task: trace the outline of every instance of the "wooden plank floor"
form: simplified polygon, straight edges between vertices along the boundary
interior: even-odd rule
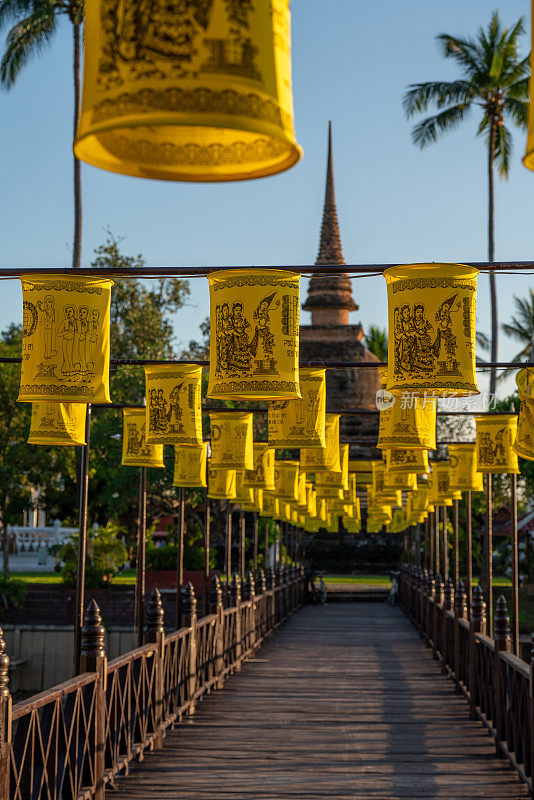
[[[441,675],[435,661],[402,612],[384,604],[368,603],[307,607],[294,616],[221,692],[216,692],[200,703],[196,715],[167,736],[162,751],[148,754],[144,762],[118,783],[118,791],[110,796],[126,800],[332,800],[443,798],[447,800],[515,800],[529,795],[505,761],[495,757],[491,739],[480,724],[469,720],[467,703],[454,690],[451,681]]]

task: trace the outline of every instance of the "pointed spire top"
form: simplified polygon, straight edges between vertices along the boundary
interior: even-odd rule
[[[332,141],[332,124],[329,120],[328,135],[328,151],[325,195],[323,215],[321,235],[318,255],[316,261],[316,265],[345,264],[343,256],[335,198]]]

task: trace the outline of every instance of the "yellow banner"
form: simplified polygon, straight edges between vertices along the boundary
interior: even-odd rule
[[[528,460],[534,460],[534,370],[526,368],[519,371],[516,378],[521,405],[519,414],[516,440],[514,444],[514,450],[521,457]]]
[[[275,449],[263,443],[253,443],[254,470],[246,470],[244,485],[262,489],[273,492],[275,488],[274,477]]]
[[[387,283],[388,305],[388,372],[387,389],[394,393],[408,392],[420,395],[435,394],[439,396],[478,394],[475,367],[475,338],[477,269],[463,265],[433,263],[404,265],[390,268],[383,273]]]
[[[394,474],[413,473],[421,475],[429,472],[428,451],[420,449],[392,449],[390,448],[385,450],[386,467],[388,474],[392,475]]]
[[[145,366],[146,390],[147,442],[165,444],[202,445],[201,390],[202,368],[194,365],[159,365],[161,366]]]
[[[300,448],[325,447],[326,373],[326,369],[304,368],[299,372],[301,399],[273,401],[268,407],[268,432],[269,444],[274,447]]]
[[[452,490],[469,491],[483,491],[483,477],[481,473],[477,471],[477,461],[476,444],[466,443],[461,443],[457,444],[450,444],[448,448],[451,470],[450,485]]]
[[[211,499],[219,499],[234,500],[237,494],[236,485],[236,469],[222,469],[213,467],[210,465],[208,469],[208,497]]]
[[[110,313],[111,280],[59,275],[54,276],[28,275],[21,279],[23,298],[23,327],[21,383],[18,400],[25,402],[43,401],[60,402],[109,403]]]
[[[174,449],[175,454],[173,484],[174,486],[186,488],[207,487],[206,475],[207,465],[207,443],[204,443],[200,446],[176,445]]]
[[[276,519],[279,517],[280,510],[279,509],[279,500],[272,495],[264,491],[263,496],[263,506],[261,512],[261,516],[266,517],[272,517]]]
[[[340,457],[339,432],[339,423],[340,415],[336,414],[326,414],[325,421],[325,425],[326,447],[305,449],[301,451],[301,461],[302,469],[308,472],[322,471],[341,472]]]
[[[491,415],[475,417],[476,427],[477,467],[479,472],[487,474],[519,474],[517,452],[512,448],[516,440],[518,418],[514,413],[507,415]]]
[[[179,181],[212,182],[252,179],[275,174],[293,166],[303,155],[294,135],[291,66],[291,24],[289,0],[194,0],[156,3],[137,0],[90,0],[85,6],[85,36],[82,107],[75,143],[75,156],[92,165],[112,172],[145,178]]]
[[[53,446],[62,445],[82,445],[86,443],[85,430],[87,404],[49,402],[41,401],[32,404],[31,420],[28,444]]]
[[[276,495],[281,500],[290,501],[298,501],[299,461],[281,461],[275,460],[275,477]]]
[[[211,426],[211,464],[215,468],[254,470],[253,439],[253,414],[248,412],[223,412],[209,411]]]
[[[413,450],[418,449],[436,449],[436,424],[437,402],[434,398],[422,398],[406,396],[396,397],[391,395],[392,405],[385,409],[380,411],[379,424],[378,447],[382,449],[392,448]]]
[[[245,470],[236,470],[236,503],[253,505],[254,501],[254,489],[244,485]]]
[[[209,275],[210,297],[210,368],[208,397],[220,399],[268,400],[300,398],[298,361],[299,357],[299,275],[291,272],[255,269],[215,272]]]
[[[163,453],[163,445],[154,445],[146,443],[146,413],[144,408],[137,409],[123,409],[123,433],[122,466],[130,466],[164,468]]]

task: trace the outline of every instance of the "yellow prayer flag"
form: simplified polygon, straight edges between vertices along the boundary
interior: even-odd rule
[[[110,301],[112,280],[62,275],[53,276],[29,275],[21,279],[23,298],[23,329],[21,382],[18,400],[24,402],[44,401],[57,402],[108,403],[110,399],[109,391]]]
[[[203,443],[201,446],[179,445],[175,445],[174,449],[175,455],[174,467],[173,486],[186,488],[207,487],[206,475],[207,463],[207,443]]]
[[[32,403],[30,430],[28,444],[53,446],[62,445],[84,445],[86,441],[85,429],[87,405],[79,403],[64,403],[39,401]]]
[[[123,409],[123,431],[122,454],[122,466],[130,466],[164,468],[163,453],[163,445],[155,445],[146,443],[146,413],[144,408],[137,409]]]
[[[209,411],[211,426],[211,464],[215,468],[254,470],[253,444],[253,413],[239,411],[225,412]]]
[[[287,271],[250,269],[213,272],[208,276],[210,291],[210,369],[207,397],[218,399],[268,400],[300,398],[298,361],[299,357],[299,275]]]
[[[146,389],[147,442],[163,444],[202,445],[201,390],[202,367],[193,365],[154,365],[145,367]]]
[[[268,432],[269,444],[274,447],[300,448],[325,447],[326,369],[302,368],[299,373],[301,399],[273,401],[268,407]]]

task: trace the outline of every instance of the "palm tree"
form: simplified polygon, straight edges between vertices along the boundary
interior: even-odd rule
[[[534,290],[530,289],[530,296],[525,299],[514,296],[514,301],[516,313],[511,319],[509,323],[502,325],[502,329],[506,335],[518,342],[522,349],[513,357],[512,361],[516,362],[520,362],[524,360],[532,360],[534,353]]]
[[[512,146],[512,135],[504,120],[509,120],[519,128],[527,128],[529,57],[520,59],[518,55],[519,38],[524,32],[524,21],[521,17],[512,28],[503,28],[497,11],[494,11],[486,31],[481,27],[474,39],[457,37],[441,33],[437,38],[445,58],[453,58],[461,69],[460,78],[451,82],[435,81],[411,85],[405,95],[403,103],[407,118],[425,111],[432,102],[439,113],[428,117],[413,128],[412,139],[421,149],[437,141],[441,135],[453,130],[463,122],[475,107],[482,111],[476,135],[484,135],[487,149],[488,193],[488,261],[494,262],[494,164],[503,179],[509,175]],[[498,319],[495,274],[490,271],[491,329],[491,361],[497,361]],[[496,383],[496,369],[492,368],[490,382],[490,394],[494,394]]]
[[[66,16],[72,25],[73,41],[74,122],[74,136],[76,131],[80,107],[80,77],[81,27],[83,23],[84,0],[0,0],[0,30],[12,24],[7,36],[5,52],[0,62],[0,83],[9,90],[15,83],[21,71],[32,57],[42,52],[50,45],[57,30],[60,16]],[[81,254],[82,205],[81,198],[81,173],[79,160],[74,156],[74,232],[72,268],[80,268]]]
[[[367,349],[377,357],[381,361],[387,361],[388,353],[388,340],[387,331],[375,325],[371,325],[368,331],[365,335],[364,342]]]

